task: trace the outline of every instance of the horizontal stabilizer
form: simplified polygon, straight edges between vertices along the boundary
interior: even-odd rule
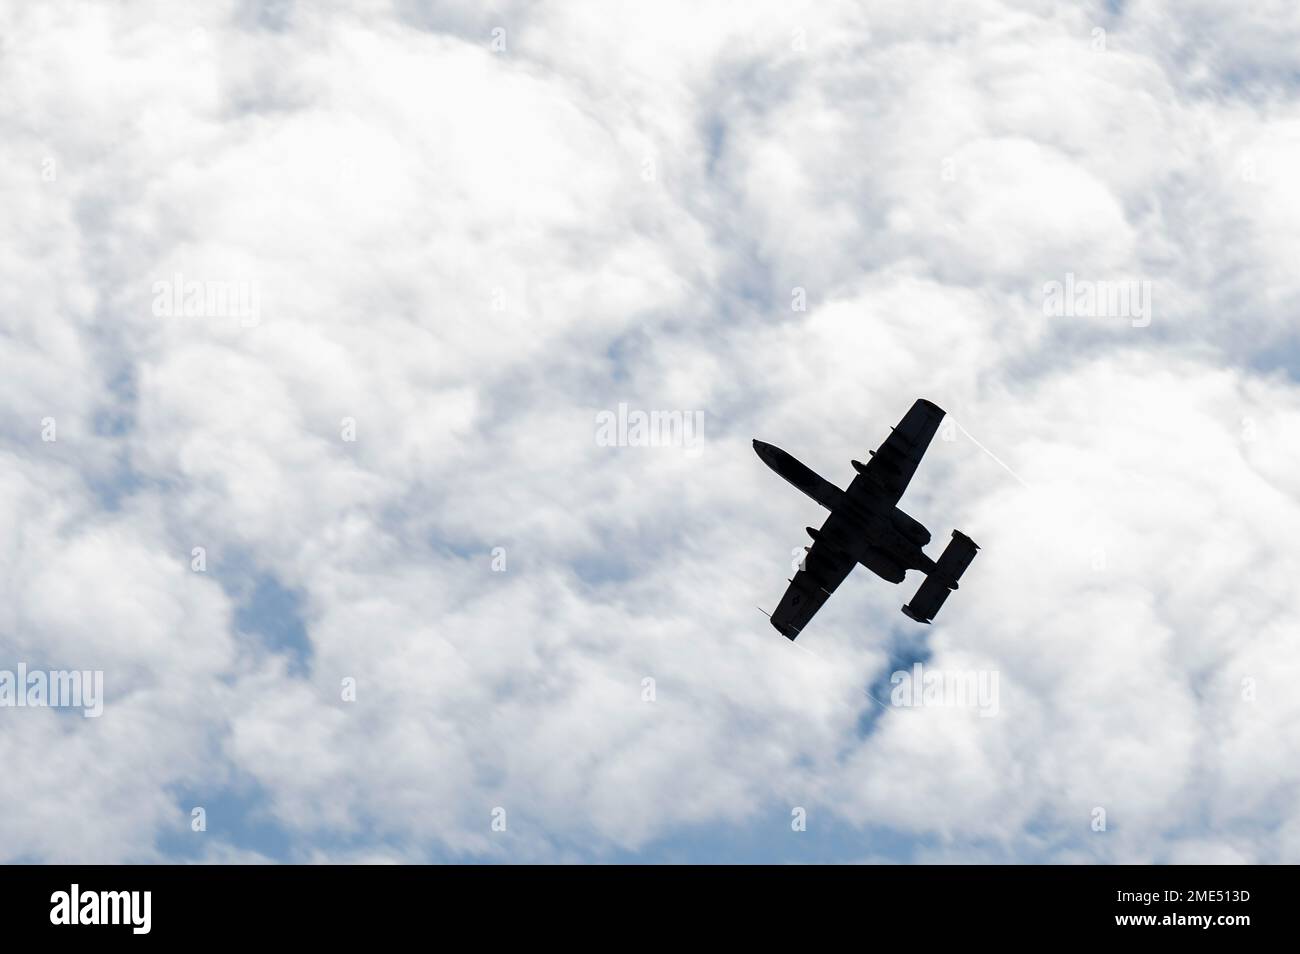
[[[929,624],[946,600],[950,592],[958,588],[958,580],[972,561],[979,548],[968,536],[954,529],[950,542],[936,563],[936,570],[925,578],[910,603],[902,607],[902,612],[914,621]]]

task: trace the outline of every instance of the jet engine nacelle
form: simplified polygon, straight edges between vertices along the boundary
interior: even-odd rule
[[[918,521],[897,508],[895,508],[891,516],[892,523],[897,531],[913,543],[922,547],[929,543],[931,536],[930,532]]]
[[[874,549],[869,551],[858,560],[865,567],[891,583],[899,583],[903,581],[906,573],[905,568],[893,561],[879,551]]]

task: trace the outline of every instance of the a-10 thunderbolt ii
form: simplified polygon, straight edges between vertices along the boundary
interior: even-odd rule
[[[846,490],[841,490],[781,449],[758,440],[752,441],[756,453],[770,468],[831,512],[820,529],[805,528],[814,541],[771,618],[772,626],[793,641],[858,563],[892,583],[902,582],[908,569],[920,570],[927,575],[909,604],[902,606],[902,612],[916,622],[930,623],[980,548],[957,529],[937,561],[922,552],[932,536],[921,523],[899,509],[897,505],[946,412],[928,400],[918,399],[866,464],[851,461],[857,474]]]

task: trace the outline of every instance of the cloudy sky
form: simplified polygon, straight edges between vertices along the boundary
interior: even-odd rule
[[[10,3],[0,15],[0,670],[102,670],[102,716],[62,708],[0,707],[0,861],[1300,861],[1300,341],[1300,13],[1287,1],[825,3],[222,3]],[[754,436],[782,446],[840,485],[919,395],[951,414],[901,504],[934,533],[933,554],[958,526],[984,547],[932,628],[897,612],[920,578],[895,588],[859,569],[794,644],[766,623],[820,508],[768,471],[750,450]],[[933,671],[996,673],[998,708],[892,705],[890,674],[919,662]],[[598,419],[624,411],[678,411],[699,430],[648,446],[598,439]],[[1054,308],[1054,282],[1089,294]]]

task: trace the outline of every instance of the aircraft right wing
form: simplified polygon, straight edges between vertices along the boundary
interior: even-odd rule
[[[835,547],[823,537],[815,541],[806,556],[802,567],[794,576],[775,612],[771,616],[772,625],[790,640],[794,640],[835,590],[856,566],[856,560]],[[826,534],[835,520],[834,512],[823,525],[822,534]]]
[[[945,414],[943,410],[928,400],[918,399],[853,480],[847,493],[852,497],[858,494],[875,497],[884,494],[895,506],[905,491]]]

